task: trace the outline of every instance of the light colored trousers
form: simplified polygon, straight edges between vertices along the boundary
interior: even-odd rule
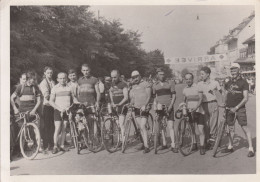
[[[209,137],[213,135],[214,136],[217,130],[218,124],[218,117],[219,113],[218,104],[217,102],[205,102],[201,104],[205,113],[204,115],[205,127],[205,134],[207,139],[209,139]]]

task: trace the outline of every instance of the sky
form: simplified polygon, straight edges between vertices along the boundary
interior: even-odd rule
[[[163,51],[165,58],[192,56],[206,55],[209,50],[219,39],[228,34],[229,30],[235,27],[254,10],[254,6],[236,5],[209,6],[193,5],[183,6],[177,5],[179,6],[92,6],[91,9],[97,17],[98,11],[99,10],[101,16],[109,20],[117,19],[121,22],[124,29],[138,30],[141,34],[142,48],[148,51],[158,49]]]

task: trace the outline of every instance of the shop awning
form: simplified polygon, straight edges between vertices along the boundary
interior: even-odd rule
[[[246,63],[255,63],[255,58],[248,57],[246,58],[240,58],[233,62],[238,63],[243,63],[241,64]]]

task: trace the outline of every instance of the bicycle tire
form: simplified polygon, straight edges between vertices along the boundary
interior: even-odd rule
[[[123,139],[122,146],[122,153],[124,153],[126,149],[129,136],[130,132],[131,124],[132,121],[128,119],[128,121],[127,119],[125,124],[124,128],[125,126],[125,131],[123,135],[122,136],[122,141]]]
[[[104,147],[107,151],[111,153],[116,152],[119,146],[120,140],[120,130],[117,124],[113,118],[108,118],[103,122],[102,123],[102,128],[101,132],[102,140]]]
[[[213,145],[212,156],[214,157],[216,156],[217,150],[219,146],[224,132],[225,122],[226,121],[221,121],[219,125],[220,125],[218,129],[218,131],[214,146]]]
[[[20,146],[21,152],[24,158],[31,160],[35,158],[37,155],[39,151],[40,145],[41,140],[40,133],[39,129],[35,123],[27,123],[23,128],[20,135]],[[28,155],[27,151],[25,150],[30,149],[33,147],[36,150],[30,155]],[[26,138],[29,137],[30,139],[29,143],[26,144]]]
[[[94,152],[92,153],[96,153],[102,150],[103,142],[102,144],[101,129],[99,122],[100,121],[96,118],[95,117],[93,121],[88,122],[89,124],[88,141],[88,147],[89,151]],[[96,125],[96,129],[95,127]]]
[[[182,118],[179,123],[178,126],[178,142],[180,153],[184,156],[189,156],[187,155],[191,154],[192,148],[192,146],[194,142],[194,137],[193,139],[194,134],[192,130],[192,127],[190,123],[186,118]]]

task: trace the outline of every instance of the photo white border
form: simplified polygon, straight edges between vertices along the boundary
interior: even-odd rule
[[[256,54],[255,59],[259,61],[260,44],[259,40],[260,24],[260,0],[184,0],[162,0],[158,1],[152,0],[148,1],[142,0],[127,0],[123,1],[109,0],[88,0],[90,1],[82,0],[38,0],[2,0],[0,9],[1,17],[1,48],[0,46],[1,54],[1,96],[1,174],[1,181],[6,182],[11,181],[18,182],[22,181],[23,182],[35,181],[40,182],[64,181],[75,182],[86,180],[93,180],[97,181],[102,180],[115,182],[124,180],[124,182],[129,181],[171,181],[216,181],[218,182],[235,180],[237,182],[244,181],[249,181],[251,182],[260,180],[259,169],[259,159],[256,154],[257,165],[256,168],[257,174],[235,175],[83,175],[41,175],[19,176],[10,176],[10,154],[9,150],[10,146],[10,138],[9,140],[10,133],[9,129],[10,101],[10,57],[10,6],[15,5],[255,5],[256,25]],[[257,83],[256,84],[256,91],[260,88],[258,84],[259,73],[256,72]],[[256,112],[257,122],[256,120],[257,131],[259,131],[259,125],[258,123],[259,113]],[[256,100],[257,110],[260,102],[258,99],[258,92],[256,95]],[[259,151],[259,143],[257,139],[257,147],[256,151]],[[256,70],[258,70],[260,66],[256,62]],[[259,138],[259,132],[256,132],[256,138]]]

